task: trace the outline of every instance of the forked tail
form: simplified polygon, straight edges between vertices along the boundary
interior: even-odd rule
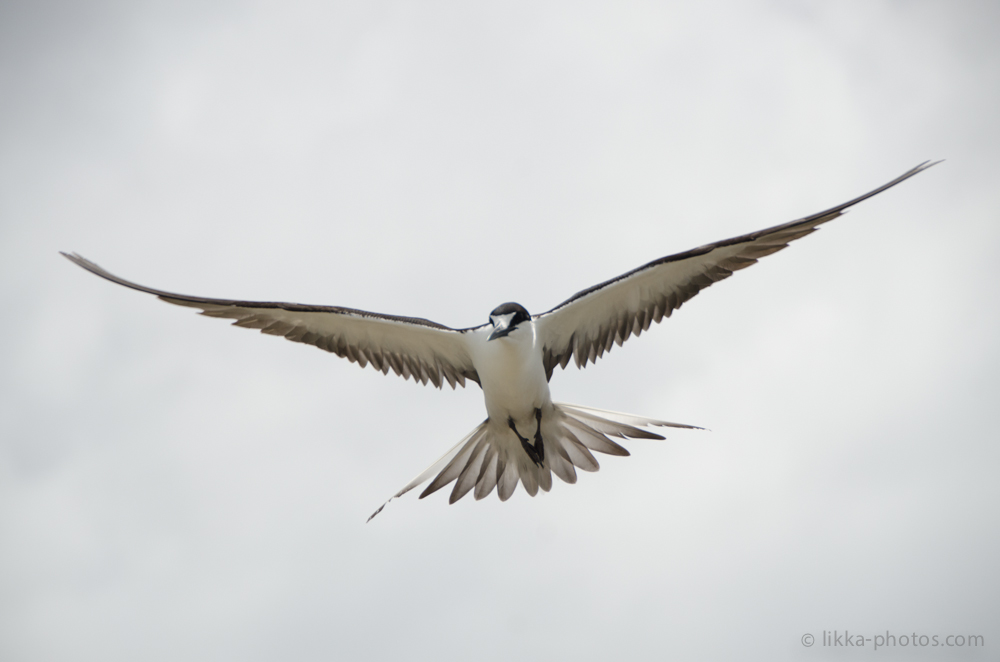
[[[628,451],[610,438],[665,439],[660,435],[641,428],[648,427],[669,427],[687,429],[703,429],[696,426],[668,422],[622,413],[566,404],[553,404],[554,412],[543,422],[544,458],[539,464],[533,461],[519,444],[512,443],[513,437],[505,426],[491,425],[489,420],[483,422],[442,457],[410,482],[375,511],[368,519],[375,517],[390,501],[403,495],[438,474],[421,494],[421,499],[455,481],[448,503],[454,503],[473,490],[476,501],[485,498],[496,488],[501,502],[509,499],[520,481],[529,495],[535,496],[540,487],[544,492],[551,490],[553,473],[566,483],[576,483],[576,468],[594,473],[600,466],[591,451],[627,457]]]

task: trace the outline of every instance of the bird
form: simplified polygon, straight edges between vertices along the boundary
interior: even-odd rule
[[[580,369],[667,317],[702,290],[817,230],[819,226],[841,216],[847,209],[894,186],[939,163],[926,161],[878,188],[830,209],[793,221],[659,258],[577,293],[546,312],[532,315],[519,303],[507,302],[493,308],[485,324],[457,330],[423,318],[389,315],[342,307],[234,300],[183,295],[140,285],[118,277],[76,253],[60,252],[73,263],[113,283],[154,295],[167,303],[199,309],[201,315],[234,320],[233,324],[314,346],[359,364],[439,388],[478,384],[483,392],[487,418],[428,468],[395,493],[368,518],[368,522],[392,501],[429,480],[421,499],[454,482],[448,501],[453,504],[471,492],[477,501],[496,491],[501,502],[509,500],[519,483],[530,496],[552,489],[552,474],[570,485],[578,480],[576,471],[595,472],[600,468],[593,452],[624,457],[630,453],[614,439],[665,439],[648,428],[703,429],[696,426],[552,401],[549,384],[557,367],[565,369],[571,360]]]

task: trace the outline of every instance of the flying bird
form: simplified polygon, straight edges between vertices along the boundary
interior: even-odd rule
[[[512,302],[499,305],[490,312],[487,324],[458,330],[425,319],[381,314],[341,307],[217,299],[178,294],[139,285],[116,276],[75,253],[61,253],[77,265],[112,282],[153,295],[168,303],[199,309],[203,315],[236,320],[232,324],[316,346],[353,362],[438,387],[477,383],[483,392],[488,417],[448,452],[400,490],[368,518],[376,516],[387,503],[432,478],[420,499],[453,482],[450,504],[471,492],[478,501],[496,490],[501,501],[509,499],[520,482],[530,496],[552,489],[552,473],[568,484],[577,482],[576,470],[595,472],[600,467],[593,451],[625,457],[630,453],[613,439],[664,439],[646,427],[698,428],[622,413],[552,402],[549,384],[556,367],[565,368],[572,360],[579,369],[663,319],[702,290],[805,236],[851,207],[935,165],[927,161],[873,191],[832,208],[804,218],[654,260],[628,272],[581,291],[545,313],[531,315],[522,305]]]

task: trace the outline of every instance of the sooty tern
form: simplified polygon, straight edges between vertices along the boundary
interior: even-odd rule
[[[453,503],[471,491],[478,501],[497,489],[500,500],[508,500],[520,481],[531,496],[552,486],[552,473],[567,483],[576,482],[576,469],[596,472],[600,466],[591,451],[627,457],[629,451],[608,437],[658,439],[665,437],[642,428],[653,426],[696,428],[643,417],[553,402],[548,384],[557,365],[564,369],[572,358],[579,369],[661,320],[703,289],[816,230],[817,226],[837,218],[848,208],[911,177],[934,164],[927,161],[873,191],[825,211],[797,220],[655,260],[617,277],[581,291],[547,312],[532,316],[521,304],[505,303],[491,311],[488,324],[456,330],[425,319],[387,315],[339,307],[216,299],[182,295],[145,287],[118,277],[76,254],[62,254],[86,270],[118,284],[154,295],[169,303],[200,309],[202,315],[236,320],[233,324],[313,345],[355,362],[441,388],[445,381],[453,388],[470,380],[481,385],[489,417],[436,462],[388,500],[398,497],[436,475],[421,498],[455,481],[449,501]]]

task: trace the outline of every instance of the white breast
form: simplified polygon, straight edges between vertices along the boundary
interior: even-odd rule
[[[487,338],[492,329],[488,327],[482,331],[474,333],[470,339],[470,352],[483,389],[487,411],[491,419],[505,422],[509,416],[517,421],[533,417],[535,408],[546,408],[551,402],[548,385],[534,328],[534,322],[525,322],[505,337],[488,342]]]

